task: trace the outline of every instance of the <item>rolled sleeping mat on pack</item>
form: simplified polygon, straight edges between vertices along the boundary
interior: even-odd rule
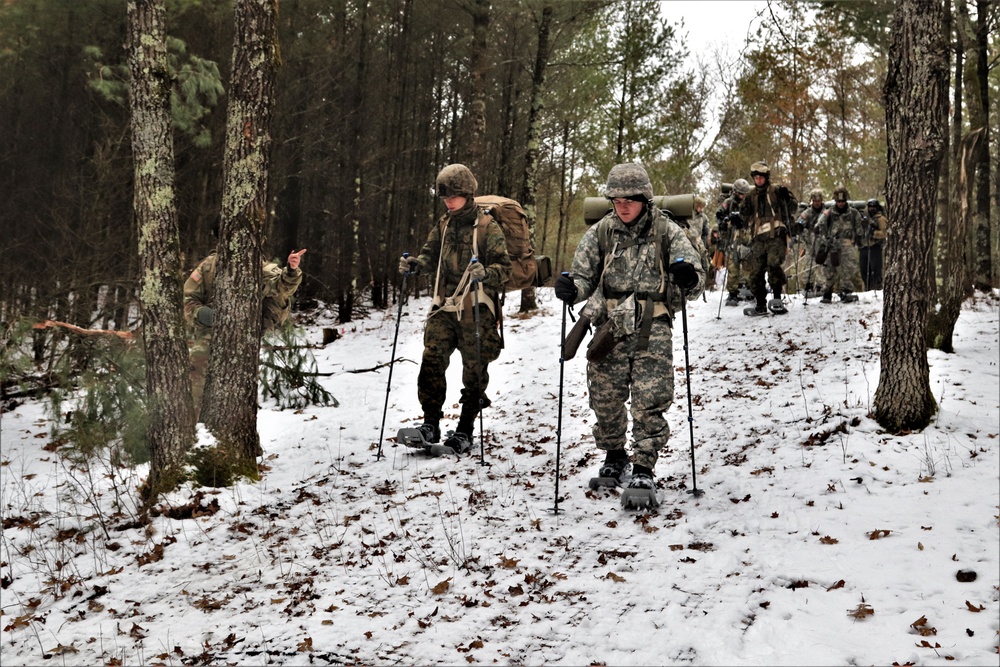
[[[694,213],[694,194],[683,194],[681,195],[670,195],[654,196],[653,201],[658,208],[667,212],[675,219],[690,219]],[[584,219],[587,225],[591,225],[597,222],[607,214],[612,208],[612,202],[604,197],[587,197],[584,201]]]

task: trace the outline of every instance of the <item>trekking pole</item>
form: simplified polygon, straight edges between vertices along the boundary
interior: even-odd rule
[[[478,410],[481,452],[480,465],[486,465],[484,454],[484,442],[483,419],[482,363],[480,324],[479,301],[479,280],[473,279],[473,298],[476,348],[477,356],[477,380]],[[474,256],[469,263],[473,264],[478,262],[478,258]]]
[[[721,319],[721,309],[724,297],[727,292],[726,288],[729,278],[729,255],[730,235],[727,235],[722,247],[723,264],[725,265],[726,273],[725,279],[720,287],[720,296],[718,308],[717,319]]]
[[[799,257],[799,236],[797,233],[793,239],[794,264],[795,268],[796,286],[796,293],[801,286],[801,276],[799,272],[799,265],[798,261]]]
[[[812,242],[809,249],[810,255],[810,265],[807,277],[806,288],[804,294],[803,306],[807,306],[809,287],[812,283],[813,271],[815,260],[815,247],[817,236],[814,229],[812,232]]]
[[[687,320],[686,297],[684,290],[681,290],[681,304],[685,361],[685,370],[687,394],[688,418],[691,447],[692,489],[687,492],[697,497],[702,496],[704,492],[697,488],[694,445],[692,405],[689,352],[688,327]]]
[[[561,439],[563,404],[564,370],[565,359],[566,325],[567,314],[570,305],[563,301],[561,328],[559,368],[560,369],[559,380],[558,408],[557,423],[557,442],[555,472],[555,490],[554,505],[552,509],[553,513],[558,514],[560,510],[559,507],[559,485],[560,473]],[[562,275],[569,276],[569,272],[562,272]]]
[[[390,361],[383,415],[380,430],[380,434],[376,460],[379,461],[381,457],[385,422],[386,418],[393,370],[394,366],[397,342],[403,305],[405,296],[407,276],[410,275],[410,271],[406,271],[402,275],[400,290],[398,301],[399,301],[393,342],[391,359]],[[408,258],[410,253],[404,252],[403,257]]]

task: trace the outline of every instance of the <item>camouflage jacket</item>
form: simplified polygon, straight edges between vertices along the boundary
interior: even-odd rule
[[[603,299],[623,300],[627,295],[655,294],[660,292],[666,267],[655,255],[653,237],[657,229],[665,230],[661,248],[664,262],[674,261],[679,258],[691,263],[695,268],[699,278],[698,283],[687,295],[688,300],[697,300],[704,288],[705,276],[700,256],[681,228],[654,205],[649,212],[630,226],[623,223],[613,210],[587,230],[576,249],[572,266],[572,275],[578,291],[577,302],[588,300],[601,283]],[[606,253],[614,253],[605,271]],[[592,318],[599,321],[604,313],[593,313]]]
[[[262,309],[262,323],[264,332],[284,322],[290,311],[290,298],[302,282],[303,276],[301,269],[283,269],[275,263],[262,263],[263,300]],[[183,292],[184,317],[189,326],[193,327],[196,333],[207,333],[210,329],[196,321],[195,317],[199,308],[203,306],[214,307],[217,255],[213,252],[200,263],[185,282]]]
[[[823,206],[816,210],[811,204],[799,214],[799,219],[804,229],[811,231],[814,229],[818,220],[824,211]]]
[[[795,198],[789,190],[786,198],[779,196],[778,190],[785,186],[776,186],[769,183],[764,188],[754,187],[745,197],[740,208],[740,213],[754,237],[766,234],[771,237],[775,236],[780,228],[786,228],[792,223],[792,217],[799,207]]]
[[[887,219],[883,213],[879,212],[873,216],[869,216],[865,225],[866,228],[861,238],[860,247],[869,247],[882,245],[887,237]]]
[[[739,229],[735,229],[730,225],[728,229],[725,233],[720,232],[720,236],[724,243],[728,240],[729,244],[748,245],[751,240],[751,231],[747,228]],[[739,212],[740,207],[740,203],[736,200],[735,195],[730,195],[720,206],[716,213],[717,224],[728,217],[731,212]]]
[[[839,210],[836,204],[826,210],[819,225],[820,229],[819,234],[830,240],[847,240],[854,244],[858,243],[862,237],[863,229],[860,212],[848,204],[843,210]]]
[[[502,292],[511,274],[511,263],[507,250],[504,234],[500,226],[491,216],[479,212],[478,207],[475,212],[451,216],[445,215],[432,227],[417,259],[423,272],[436,275],[440,259],[440,274],[439,296],[447,297],[454,294],[473,256],[477,256],[479,262],[483,264],[487,274],[482,284],[487,295],[496,303],[498,294]],[[473,249],[473,230],[479,223],[476,232],[478,248]]]

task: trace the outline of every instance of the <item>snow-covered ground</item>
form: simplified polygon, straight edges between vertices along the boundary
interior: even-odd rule
[[[415,388],[426,299],[410,301],[401,320],[381,458],[376,458],[389,369],[354,373],[391,360],[396,308],[342,327],[343,337],[315,353],[324,382],[340,406],[279,411],[265,404],[258,423],[265,451],[262,481],[223,489],[186,489],[168,498],[173,508],[143,527],[129,522],[135,487],[145,472],[71,465],[54,452],[43,406],[31,401],[2,416],[2,639],[0,659],[4,666],[32,664],[392,664],[997,665],[1000,624],[1000,354],[998,300],[981,298],[961,314],[952,355],[930,351],[932,389],[941,409],[930,429],[906,435],[887,434],[868,416],[879,379],[882,293],[865,293],[855,305],[791,302],[788,315],[753,319],[718,304],[718,291],[688,309],[696,480],[692,476],[681,325],[675,327],[676,400],[668,413],[674,434],[657,467],[662,504],[657,511],[625,512],[616,491],[591,492],[586,485],[602,459],[592,443],[583,358],[565,362],[559,435],[561,308],[549,289],[541,289],[541,311],[523,320],[516,316],[517,294],[507,303],[506,350],[491,368],[493,406],[485,414],[484,462],[477,433],[474,452],[460,458],[432,458],[393,443],[396,429],[420,421]],[[450,399],[445,428],[457,420],[458,355],[449,371]],[[306,329],[315,342],[330,314],[317,312]],[[559,512],[554,513],[556,453],[560,451]],[[974,581],[959,581],[959,571],[976,573]]]

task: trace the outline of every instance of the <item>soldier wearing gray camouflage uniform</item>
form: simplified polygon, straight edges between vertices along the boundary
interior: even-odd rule
[[[806,259],[810,266],[805,268],[805,276],[804,287],[807,297],[812,297],[817,286],[823,286],[827,283],[824,266],[815,263],[814,258],[818,245],[819,234],[817,228],[817,223],[825,209],[824,196],[822,190],[817,188],[809,191],[810,203],[798,216],[796,223],[799,228],[798,236],[807,251]],[[803,281],[798,280],[799,285],[803,285]]]
[[[741,178],[734,181],[731,194],[720,206],[715,215],[718,222],[718,230],[724,250],[726,266],[726,288],[728,293],[725,303],[726,307],[734,307],[739,304],[741,287],[745,287],[749,276],[750,267],[749,262],[751,235],[739,215],[740,208],[751,187],[747,180]]]
[[[186,280],[183,290],[183,311],[191,336],[189,340],[189,359],[193,401],[197,419],[199,415],[205,382],[205,375],[210,357],[210,346],[215,317],[214,301],[217,255],[213,252],[201,262]],[[286,267],[282,269],[276,262],[264,262],[262,268],[261,334],[271,331],[285,322],[290,314],[292,296],[302,282],[303,274],[299,266],[304,250],[289,253]]]
[[[837,292],[841,302],[855,302],[859,298],[854,292],[864,290],[859,263],[858,242],[862,235],[862,223],[861,214],[849,204],[849,195],[847,189],[842,186],[833,191],[834,205],[825,211],[819,222],[820,248],[817,252],[817,263],[828,267],[826,288],[821,303],[832,303],[832,293]]]
[[[423,441],[428,444],[440,442],[440,426],[447,389],[446,370],[456,349],[460,352],[463,367],[460,416],[455,430],[449,433],[443,444],[460,454],[470,450],[476,416],[492,402],[485,396],[489,381],[488,364],[498,358],[502,346],[497,325],[500,305],[499,298],[511,274],[511,264],[503,231],[496,221],[477,207],[474,198],[479,183],[465,165],[453,164],[442,169],[436,180],[436,193],[444,202],[447,212],[431,229],[418,257],[409,256],[400,258],[399,269],[401,273],[431,272],[434,277],[434,302],[424,330],[424,350],[417,382],[418,399],[423,411],[423,422],[419,428]],[[478,300],[479,340],[478,345],[475,304]]]
[[[585,233],[574,255],[572,275],[561,275],[555,285],[556,296],[569,305],[588,299],[587,309],[596,327],[609,320],[615,344],[602,360],[588,354],[589,403],[597,418],[593,430],[597,447],[607,453],[599,476],[621,479],[630,464],[626,449],[629,398],[633,425],[633,474],[629,488],[654,489],[653,471],[660,451],[669,440],[669,427],[664,415],[674,399],[674,376],[671,322],[672,310],[685,297],[694,301],[703,293],[704,273],[699,256],[682,229],[652,203],[652,187],[646,171],[638,164],[619,164],[609,172],[605,194],[612,202],[614,209]]]

